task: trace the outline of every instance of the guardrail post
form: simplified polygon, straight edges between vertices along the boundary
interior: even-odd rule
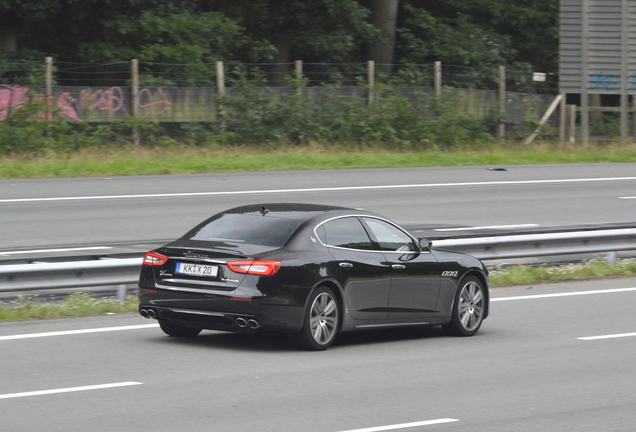
[[[616,252],[609,252],[606,259],[609,265],[615,265],[616,263]]]
[[[118,285],[117,290],[117,299],[123,307],[126,303],[126,302],[127,285]]]

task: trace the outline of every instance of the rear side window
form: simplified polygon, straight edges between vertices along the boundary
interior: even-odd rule
[[[360,221],[354,217],[347,217],[333,220],[327,222],[322,225],[316,230],[317,234],[322,242],[327,245],[351,249],[364,250],[375,250],[366,231]]]
[[[184,239],[215,242],[220,243],[231,243],[261,245],[279,247],[285,244],[299,225],[300,221],[249,214],[224,214],[200,226],[185,235]]]

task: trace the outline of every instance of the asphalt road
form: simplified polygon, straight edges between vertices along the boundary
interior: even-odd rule
[[[572,164],[564,165],[427,168],[219,174],[197,175],[27,180],[0,181],[0,260],[24,258],[45,258],[62,254],[144,252],[166,241],[179,237],[193,226],[216,212],[248,203],[277,202],[306,202],[349,206],[374,211],[393,219],[423,237],[449,237],[461,234],[544,229],[610,224],[634,224],[636,205],[636,164]],[[49,253],[41,250],[66,249]]]
[[[359,332],[340,335],[333,347],[324,352],[295,351],[281,334],[245,335],[206,331],[193,340],[178,340],[166,336],[148,320],[132,315],[7,323],[0,325],[0,415],[2,431],[67,432],[92,430],[118,432],[148,430],[159,432],[190,431],[328,432],[389,430],[372,428],[391,426],[400,431],[543,431],[633,431],[636,427],[636,375],[633,360],[636,354],[636,322],[633,311],[636,300],[636,278],[587,283],[574,283],[493,290],[492,314],[477,335],[472,338],[447,337],[438,328]],[[579,338],[619,335],[624,336],[589,340]],[[414,427],[395,426],[416,423]]]

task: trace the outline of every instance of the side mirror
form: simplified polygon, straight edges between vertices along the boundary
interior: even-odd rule
[[[428,251],[430,250],[432,246],[432,242],[424,238],[420,238],[419,241],[419,245],[423,252],[424,251]]]

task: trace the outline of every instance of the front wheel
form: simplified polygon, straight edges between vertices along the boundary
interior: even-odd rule
[[[478,331],[482,323],[485,310],[485,294],[483,285],[475,276],[469,276],[462,281],[456,294],[452,312],[452,317],[449,324],[442,326],[448,334],[456,336],[472,336]]]
[[[303,328],[300,333],[291,336],[293,342],[305,349],[315,351],[323,350],[327,348],[332,344],[339,329],[341,318],[337,300],[331,289],[324,287],[319,287],[308,299],[308,309],[305,315]]]
[[[163,332],[170,336],[175,337],[194,337],[198,335],[203,329],[185,327],[163,319],[159,319],[158,322]]]

